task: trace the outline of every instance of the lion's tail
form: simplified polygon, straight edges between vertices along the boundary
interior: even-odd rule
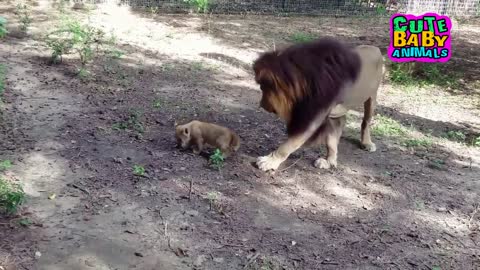
[[[232,136],[230,146],[231,150],[235,152],[238,151],[238,150],[240,146],[240,137],[236,134],[232,132]]]

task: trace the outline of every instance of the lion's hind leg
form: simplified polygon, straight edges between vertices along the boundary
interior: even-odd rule
[[[361,126],[361,144],[364,149],[370,152],[375,152],[376,150],[376,146],[371,140],[371,136],[370,132],[371,126],[371,121],[375,110],[376,102],[376,98],[374,97],[370,97],[369,99],[364,102],[364,115],[363,120]]]
[[[346,116],[342,116],[340,117],[327,119],[330,121],[329,126],[325,129],[326,134],[324,134],[325,138],[325,141],[327,149],[327,155],[326,159],[324,158],[319,158],[314,162],[314,166],[321,169],[328,169],[332,167],[337,168],[337,160],[338,146],[346,121]]]

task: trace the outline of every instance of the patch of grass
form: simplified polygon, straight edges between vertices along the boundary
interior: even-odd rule
[[[4,91],[5,91],[5,87],[6,71],[6,67],[5,65],[0,63],[0,104],[2,103]]]
[[[459,142],[464,143],[467,137],[462,131],[457,131],[451,130],[447,132],[442,136],[445,138],[455,141]]]
[[[389,72],[389,78],[394,85],[405,87],[420,87],[436,85],[446,88],[458,88],[459,86],[460,73],[452,70],[444,66],[434,63],[419,63],[413,62],[403,63],[391,62]]]
[[[7,29],[6,28],[7,21],[4,17],[0,16],[0,38],[4,38],[8,33]]]
[[[378,4],[376,7],[376,14],[379,15],[383,15],[387,14],[387,10],[384,4]]]
[[[122,51],[117,49],[112,49],[107,52],[107,56],[110,58],[115,59],[120,59],[121,57],[125,55],[126,54]]]
[[[207,198],[209,202],[210,208],[211,211],[214,207],[214,206],[218,199],[219,194],[216,192],[208,192],[207,194]]]
[[[25,33],[27,32],[32,20],[30,16],[30,11],[29,7],[25,4],[19,4],[16,6],[15,15],[18,17],[21,24],[20,29]]]
[[[133,167],[133,171],[134,175],[143,176],[145,175],[145,170],[143,166],[139,165],[134,165]]]
[[[195,7],[197,10],[197,12],[204,13],[208,12],[210,2],[208,1],[210,0],[182,0],[187,3],[191,6]]]
[[[164,102],[162,99],[157,99],[153,101],[153,107],[157,109],[161,108],[163,106]]]
[[[4,213],[8,215],[13,214],[17,212],[19,206],[25,202],[25,193],[22,187],[18,184],[12,183],[6,179],[0,178],[0,213]]]
[[[87,24],[83,24],[74,19],[67,16],[62,19],[62,23],[46,36],[46,45],[52,50],[52,60],[54,63],[61,62],[63,55],[73,53],[78,54],[81,63],[81,67],[79,70],[79,75],[83,77],[90,75],[86,71],[86,65],[94,59],[99,52],[104,52],[107,56],[111,56],[113,58],[119,58],[124,54],[120,51],[112,48],[115,44],[116,40],[114,36],[109,39],[105,37],[105,33],[100,29]]]
[[[296,43],[300,43],[309,42],[314,40],[318,37],[315,37],[313,34],[301,32],[294,32],[289,38],[289,40]]]
[[[22,226],[27,227],[33,224],[33,223],[30,219],[26,218],[23,218],[19,220],[18,223],[18,224]]]
[[[252,270],[276,270],[285,269],[281,266],[282,265],[272,258],[270,258],[266,256],[260,256],[260,257],[251,262],[247,269]]]
[[[480,147],[480,136],[475,138],[474,139],[472,143],[472,145],[476,147]]]
[[[398,144],[410,148],[414,148],[423,147],[428,148],[433,145],[433,141],[430,136],[415,137],[412,133],[414,131],[410,128],[406,127],[399,122],[393,119],[386,116],[381,115],[377,115],[375,119],[375,124],[372,128],[372,135],[381,137],[385,137],[394,138]]]
[[[425,202],[421,200],[417,200],[414,202],[415,208],[415,209],[421,211],[419,210],[424,210],[425,208]]]
[[[2,160],[4,161],[0,161],[0,172],[2,172],[6,170],[7,170],[12,167],[12,164],[10,160]]]
[[[159,7],[148,7],[148,12],[152,14],[152,15],[158,13],[159,9]]]
[[[395,120],[385,116],[381,115],[377,115],[375,118],[375,124],[372,128],[372,134],[376,136],[391,137],[397,137],[404,136],[408,133],[406,129],[402,124]]]
[[[141,118],[142,114],[140,111],[136,110],[131,110],[130,112],[127,120],[123,122],[114,123],[111,128],[118,131],[125,130],[129,130],[127,129],[133,130],[140,134],[143,134],[145,130],[142,122],[140,118]]]
[[[210,154],[209,160],[210,166],[218,170],[220,170],[224,165],[224,157],[220,149],[217,148],[211,156]]]
[[[445,166],[445,161],[438,159],[432,159],[434,160],[430,160],[430,162],[426,165],[432,169],[443,170]]]
[[[192,69],[196,71],[215,71],[219,69],[220,67],[217,65],[213,65],[206,63],[202,61],[198,61],[193,63],[192,64]]]
[[[410,138],[404,139],[401,143],[403,146],[408,147],[413,147],[413,148],[422,146],[427,148],[432,146],[433,142],[430,138],[426,137],[424,138]]]

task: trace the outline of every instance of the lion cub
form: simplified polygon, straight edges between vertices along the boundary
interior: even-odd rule
[[[228,128],[213,124],[194,120],[186,124],[179,125],[175,122],[175,135],[177,142],[177,147],[180,146],[184,149],[188,148],[192,146],[194,154],[200,154],[207,143],[210,146],[219,148],[226,159],[232,152],[236,152],[240,146],[240,137]]]

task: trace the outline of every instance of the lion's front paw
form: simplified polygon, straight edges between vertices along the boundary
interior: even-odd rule
[[[330,169],[331,167],[335,168],[337,167],[337,163],[336,160],[327,160],[323,158],[319,158],[314,162],[314,166],[321,169]]]
[[[282,162],[283,161],[271,155],[267,155],[269,156],[263,156],[258,158],[256,163],[259,169],[263,170],[264,171],[275,170],[279,167]]]
[[[376,145],[373,143],[369,143],[367,144],[363,144],[363,148],[367,151],[371,152],[375,152],[376,150]]]

